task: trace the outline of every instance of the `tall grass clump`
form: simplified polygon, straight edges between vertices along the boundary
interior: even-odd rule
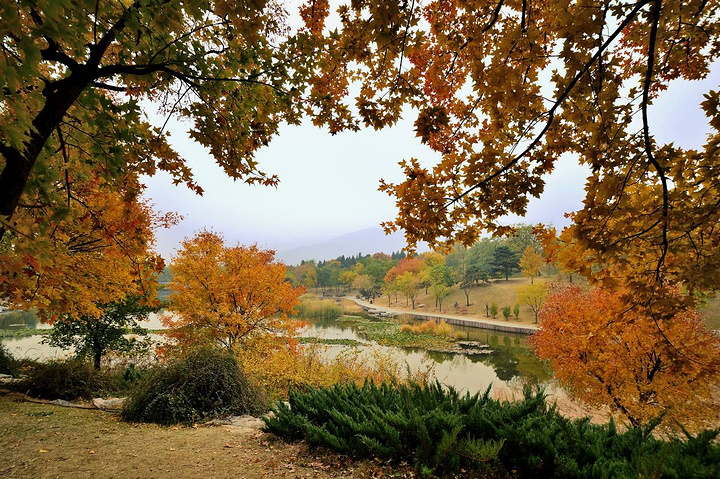
[[[244,414],[259,414],[267,409],[266,395],[257,387],[250,382],[240,369],[234,357],[226,351],[215,348],[202,348],[191,352],[184,358],[160,367],[142,381],[126,401],[122,414],[124,420],[138,422],[151,422],[160,424],[193,423],[220,416]]]
[[[314,297],[304,297],[296,308],[296,315],[302,318],[325,320],[334,320],[340,317],[343,313],[343,311],[336,301],[329,299],[318,299]]]
[[[403,324],[400,329],[401,332],[410,332],[416,335],[425,334],[429,334],[441,336],[453,337],[453,328],[443,320],[438,321],[432,320],[427,320],[418,324]]]
[[[377,385],[368,381],[362,386],[352,384],[290,392],[289,404],[279,403],[274,407],[275,416],[265,418],[265,430],[287,439],[303,439],[312,445],[327,447],[348,455],[414,463],[420,475],[469,473],[486,474],[490,477],[552,478],[631,478],[648,477],[671,478],[720,478],[720,445],[717,441],[719,430],[706,431],[697,436],[661,440],[651,434],[658,421],[644,427],[618,432],[613,422],[603,425],[590,424],[589,419],[572,420],[561,417],[553,407],[547,407],[544,394],[526,389],[524,400],[514,402],[503,402],[490,398],[489,389],[483,394],[462,394],[438,384]]]

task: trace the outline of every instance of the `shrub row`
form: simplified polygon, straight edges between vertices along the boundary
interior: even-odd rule
[[[715,441],[719,431],[707,431],[695,437],[688,434],[684,439],[659,440],[652,435],[654,424],[619,432],[612,421],[605,425],[592,425],[588,419],[570,420],[559,415],[554,407],[547,406],[544,394],[526,389],[523,401],[502,402],[489,398],[489,389],[483,395],[462,395],[439,384],[379,385],[367,381],[362,387],[351,384],[289,392],[289,404],[279,403],[274,408],[275,416],[265,418],[265,430],[288,439],[304,439],[312,445],[328,447],[344,454],[414,463],[419,472],[426,475],[471,471],[511,477],[602,478],[663,477],[668,478],[720,478],[720,445]]]

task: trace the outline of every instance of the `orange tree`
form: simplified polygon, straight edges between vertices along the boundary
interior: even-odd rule
[[[692,311],[686,311],[668,319],[657,319],[652,311],[627,304],[622,294],[596,288],[590,289],[567,285],[554,288],[541,311],[541,327],[532,340],[538,356],[551,361],[556,377],[586,402],[595,405],[610,405],[625,416],[634,427],[664,414],[664,424],[669,427],[679,424],[692,430],[717,425],[720,414],[716,396],[720,382],[720,371],[711,367],[720,353],[720,340],[705,328],[699,315]]]
[[[274,251],[259,249],[256,245],[227,247],[220,236],[212,232],[202,231],[192,238],[183,241],[182,248],[170,264],[173,280],[169,286],[172,292],[168,309],[176,315],[168,324],[175,329],[185,329],[190,337],[199,337],[216,342],[235,352],[250,343],[267,340],[275,340],[279,336],[289,335],[297,325],[289,317],[304,289],[292,286],[286,279],[286,273],[284,264],[274,262]]]
[[[42,318],[53,321],[62,315],[65,320],[84,318],[89,321],[104,315],[103,305],[123,300],[128,296],[139,297],[141,303],[153,302],[157,285],[157,275],[164,267],[163,259],[154,252],[154,229],[172,224],[177,218],[173,215],[158,216],[154,213],[149,205],[136,196],[139,187],[133,179],[109,185],[98,177],[73,179],[73,186],[59,215],[52,202],[44,202],[39,196],[33,199],[32,207],[23,209],[15,216],[12,231],[5,235],[0,243],[0,295],[13,307],[24,309],[36,308]]]

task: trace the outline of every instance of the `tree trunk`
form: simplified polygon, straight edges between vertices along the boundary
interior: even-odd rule
[[[102,351],[96,349],[94,352],[94,360],[93,364],[95,370],[100,370],[101,368]]]

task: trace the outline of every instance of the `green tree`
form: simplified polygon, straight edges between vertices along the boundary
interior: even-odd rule
[[[453,250],[446,258],[446,265],[451,269],[454,281],[458,283],[466,298],[466,306],[471,306],[469,295],[475,280],[470,273],[470,250],[461,244],[456,244]]]
[[[497,303],[493,302],[492,302],[489,307],[489,312],[493,319],[495,319],[499,311],[499,309]]]
[[[399,290],[405,295],[406,299],[412,303],[412,309],[415,309],[415,301],[418,295],[418,289],[420,286],[420,282],[418,274],[409,271],[398,276],[397,281]]]
[[[493,259],[493,254],[498,245],[496,240],[487,238],[483,238],[474,244],[470,249],[468,257],[468,266],[467,279],[477,284],[481,282],[488,282],[493,274],[493,269],[492,265]]]
[[[519,303],[515,303],[513,310],[513,314],[514,314],[516,320],[519,320],[520,309],[520,305]]]
[[[442,312],[442,303],[445,297],[447,297],[450,291],[448,286],[442,283],[436,283],[432,284],[430,288],[435,298],[437,307],[438,307],[440,312]]]
[[[500,274],[504,275],[505,279],[508,280],[510,275],[519,270],[518,269],[518,253],[515,252],[507,246],[499,246],[494,249],[492,259],[492,269],[494,274]]]
[[[147,319],[149,314],[157,309],[143,304],[139,297],[131,296],[124,301],[101,304],[102,315],[98,317],[84,316],[80,318],[74,318],[67,315],[61,316],[55,323],[47,337],[43,340],[52,346],[64,349],[73,348],[78,356],[91,358],[95,369],[100,369],[103,357],[109,352],[114,352],[127,354],[145,352],[150,345],[147,335],[147,330],[139,324]]]
[[[511,308],[508,306],[502,308],[502,313],[506,321],[509,320],[509,319],[511,315]]]

